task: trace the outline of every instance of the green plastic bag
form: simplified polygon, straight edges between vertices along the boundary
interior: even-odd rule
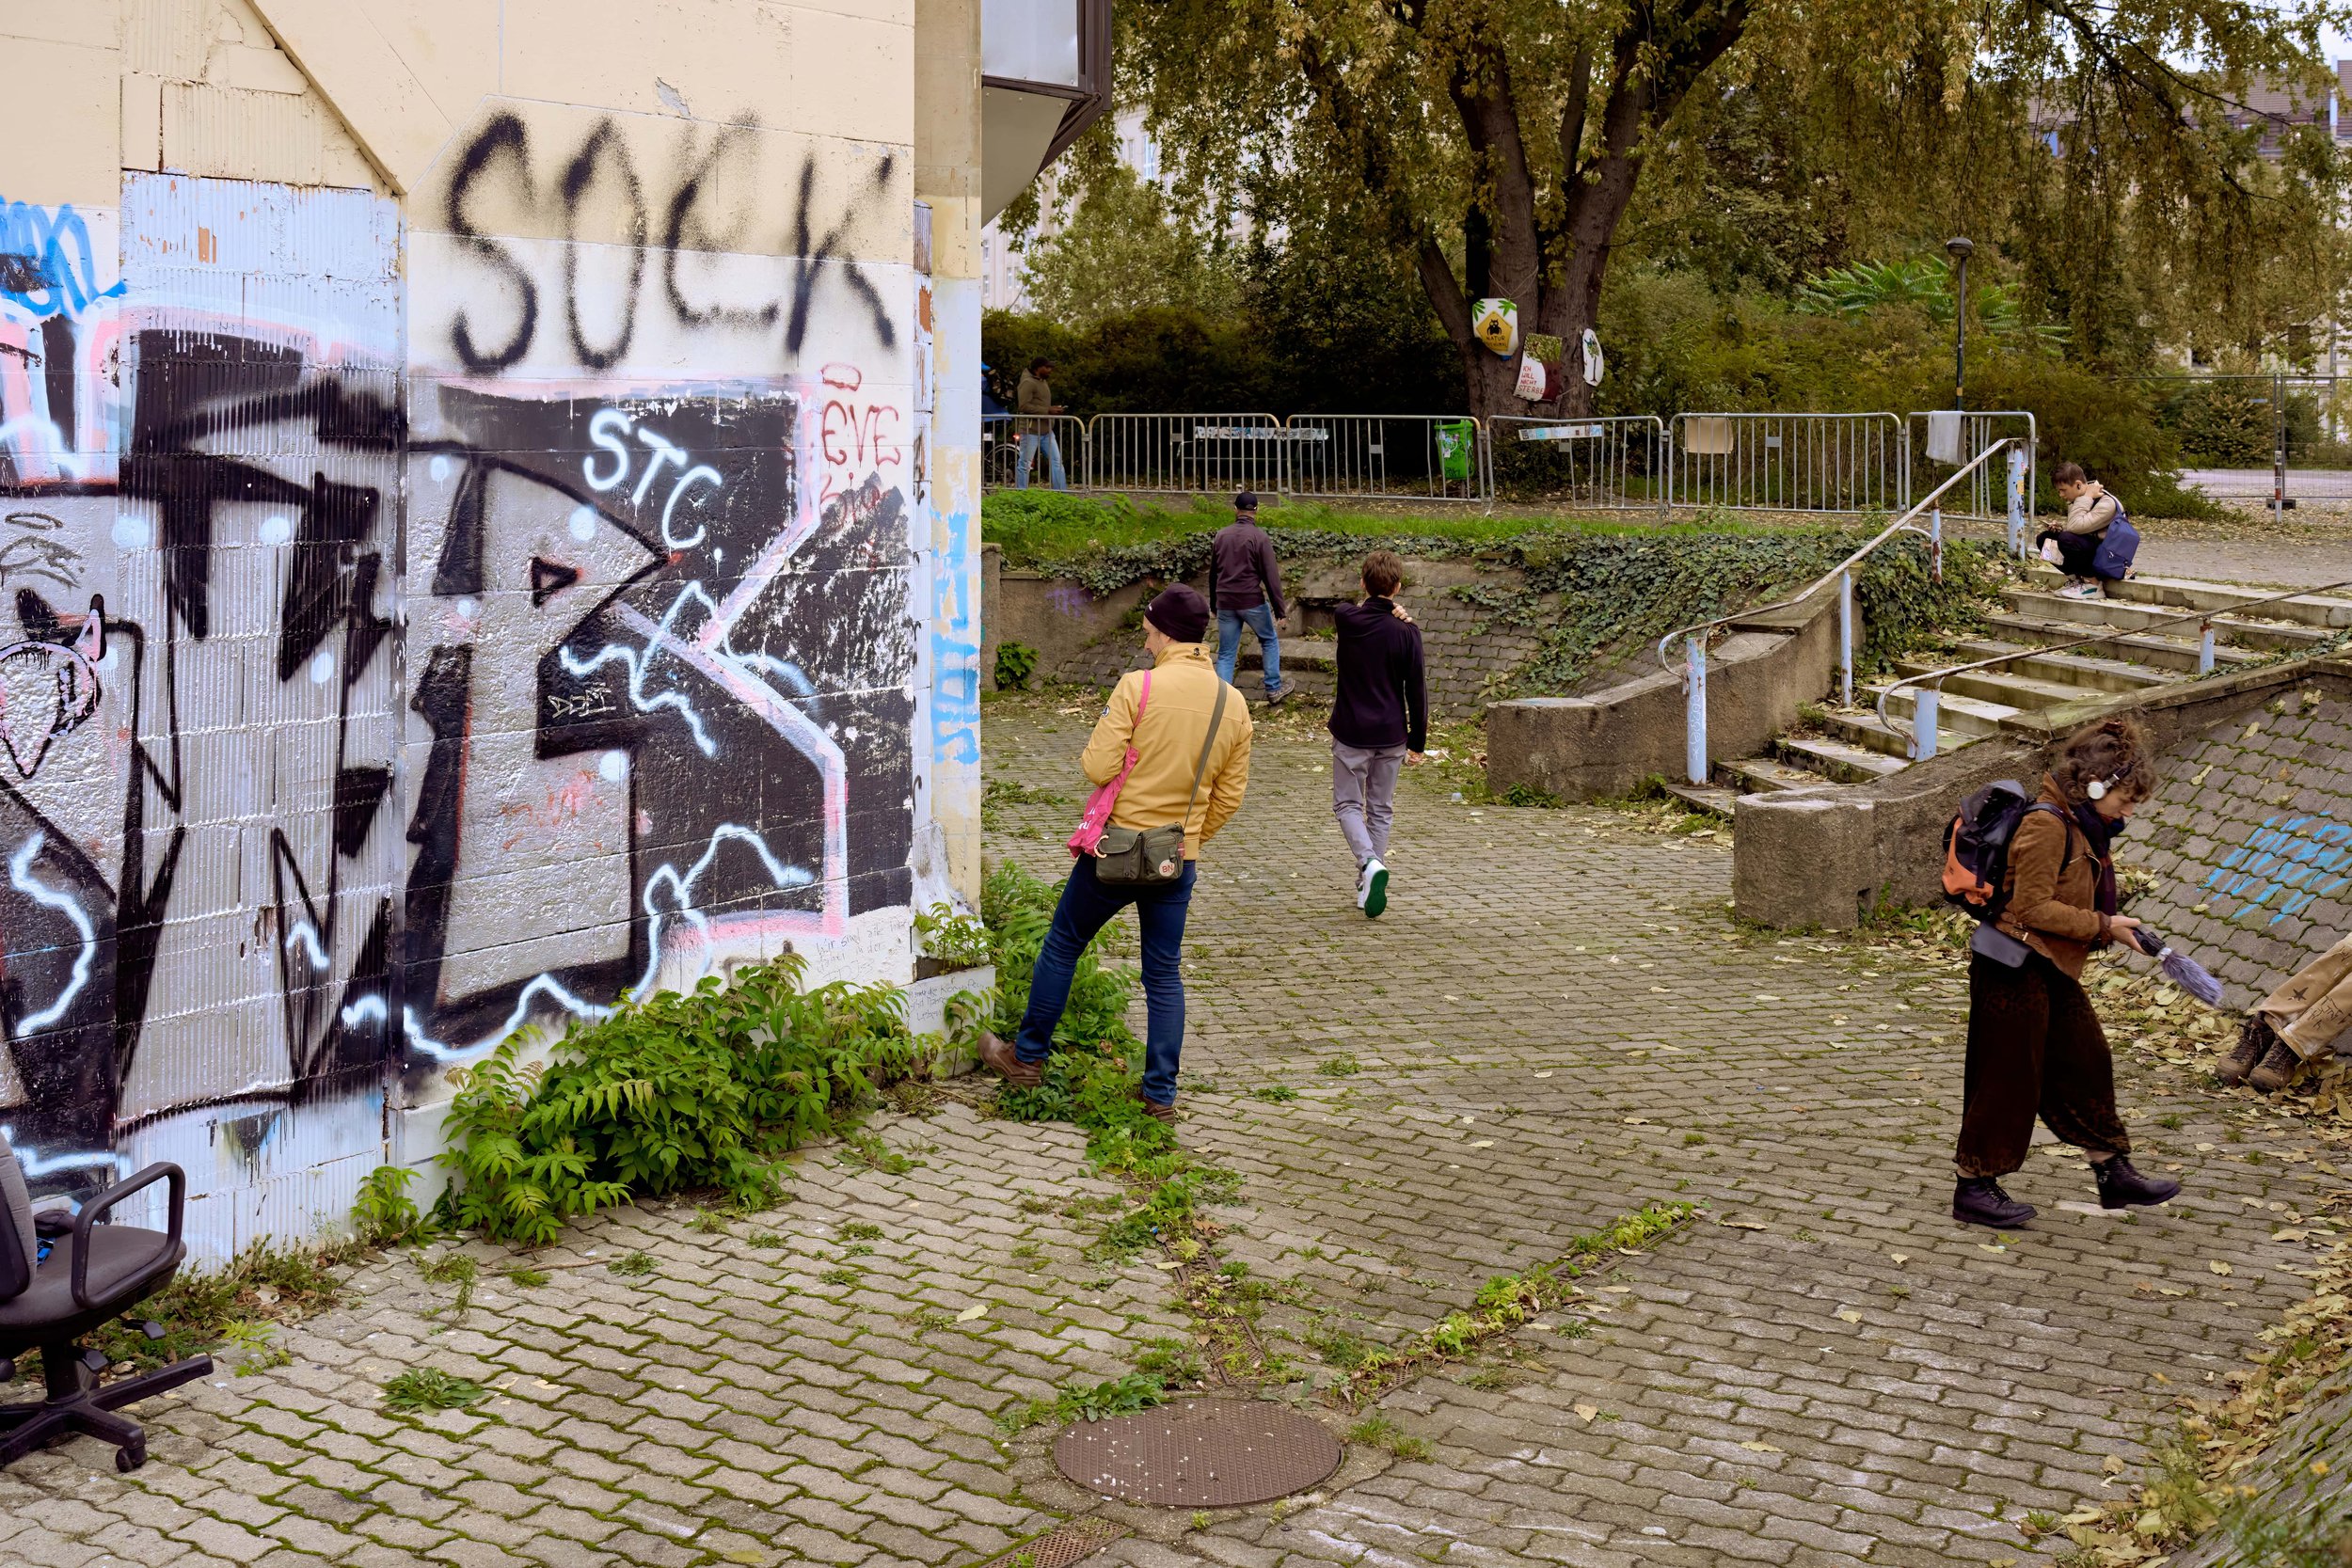
[[[1442,476],[1446,480],[1469,480],[1471,476],[1471,461],[1475,444],[1476,425],[1472,419],[1440,422],[1435,426]]]

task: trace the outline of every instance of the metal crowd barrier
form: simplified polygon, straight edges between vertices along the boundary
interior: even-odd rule
[[[1486,420],[1486,494],[1532,492],[1596,510],[1657,510],[1662,516],[1669,502],[1664,422],[1655,415],[1575,419],[1504,416]]]
[[[1089,488],[1189,493],[1253,491],[1280,492],[1288,434],[1280,420],[1264,413],[1119,414],[1097,414],[1089,422],[1089,461],[1084,483]]]
[[[1282,493],[1311,498],[1480,500],[1489,497],[1479,421],[1466,416],[1406,415],[1295,416],[1287,422]]]
[[[1973,469],[1969,484],[1947,498],[1942,510],[1948,515],[1988,519],[2006,518],[2012,522],[2011,548],[2016,548],[2015,530],[2029,512],[2034,486],[2039,425],[2031,411],[2020,410],[1913,412],[1907,416],[1903,497],[1906,505],[1915,485],[1924,483],[1939,468],[1957,467],[1996,441],[2014,437],[2007,465]]]
[[[1670,427],[1671,500],[1677,506],[1799,512],[1890,513],[1905,505],[1904,420],[1891,412],[1842,414],[1688,413],[1676,416]]]
[[[1022,432],[1041,422],[1057,445],[1069,485],[1084,487],[1089,457],[1089,436],[1088,421],[1073,415],[1023,416],[983,420],[983,484],[992,487],[1020,487],[1019,458]],[[1027,485],[1041,488],[1050,484],[1051,460],[1041,445],[1030,454]]]

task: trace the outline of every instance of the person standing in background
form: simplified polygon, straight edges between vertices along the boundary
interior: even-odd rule
[[[1047,458],[1049,485],[1059,492],[1069,488],[1063,459],[1051,418],[1064,412],[1066,406],[1053,403],[1049,381],[1055,370],[1050,361],[1041,358],[1034,361],[1019,381],[1016,397],[1019,434],[1017,488],[1026,490],[1032,463],[1041,447]]]
[[[1279,707],[1292,691],[1281,676],[1277,622],[1287,615],[1279,569],[1270,538],[1257,521],[1258,499],[1246,490],[1234,498],[1235,520],[1214,536],[1209,602],[1216,614],[1219,640],[1215,668],[1219,678],[1231,684],[1237,667],[1242,629],[1246,625],[1255,635],[1262,650],[1266,705]]]
[[[1386,862],[1394,791],[1401,766],[1422,762],[1426,736],[1426,703],[1422,642],[1420,628],[1401,613],[1393,599],[1405,580],[1403,562],[1393,551],[1376,550],[1362,564],[1363,602],[1337,605],[1337,678],[1334,704],[1327,726],[1332,737],[1333,811],[1358,864],[1357,903],[1369,918],[1384,912],[1390,874]]]

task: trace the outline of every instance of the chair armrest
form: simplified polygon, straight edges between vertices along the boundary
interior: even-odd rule
[[[186,1183],[184,1169],[173,1163],[156,1163],[113,1187],[83,1207],[74,1228],[74,1251],[71,1279],[72,1291],[76,1307],[85,1311],[96,1308],[87,1292],[90,1236],[97,1222],[122,1199],[162,1179],[169,1182],[168,1241],[176,1243],[181,1239]]]

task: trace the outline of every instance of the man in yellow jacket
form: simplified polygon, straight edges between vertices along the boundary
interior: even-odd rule
[[[1246,792],[1253,728],[1245,701],[1229,688],[1215,735],[1209,730],[1223,683],[1202,641],[1210,622],[1209,607],[1199,593],[1179,583],[1157,595],[1144,611],[1152,670],[1130,672],[1117,685],[1081,759],[1089,780],[1099,786],[1118,776],[1131,746],[1138,755],[1109,820],[1112,827],[1144,830],[1183,822],[1185,867],[1175,881],[1145,886],[1111,886],[1097,880],[1091,858],[1080,856],[1066,882],[1032,974],[1026,1008],[1014,1043],[984,1035],[980,1053],[986,1064],[1015,1087],[1036,1085],[1065,1007],[1078,960],[1099,930],[1130,903],[1137,907],[1148,1022],[1142,1098],[1147,1112],[1163,1120],[1173,1119],[1184,1017],[1181,947],[1200,848],[1237,813]]]

